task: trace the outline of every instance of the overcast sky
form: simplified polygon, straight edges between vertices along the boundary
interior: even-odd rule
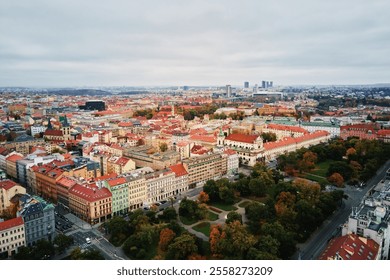
[[[92,0],[11,0],[0,0],[0,86],[106,86],[191,85],[241,85],[248,80],[252,85],[263,80],[272,80],[276,85],[303,84],[358,84],[390,82],[390,1],[386,0],[239,0],[112,0],[108,1]]]

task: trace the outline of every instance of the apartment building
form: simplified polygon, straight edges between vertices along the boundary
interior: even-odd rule
[[[5,143],[3,147],[7,149],[16,151],[17,153],[21,153],[22,155],[26,155],[30,153],[30,148],[37,146],[45,145],[44,140],[45,139],[38,139],[33,137],[26,134],[21,135],[14,139],[14,141]]]
[[[342,235],[355,234],[361,237],[368,238],[375,241],[379,245],[378,254],[378,259],[382,259],[386,260],[389,259],[390,239],[390,201],[385,193],[377,193],[374,197],[372,196],[365,199],[359,207],[353,209],[347,221],[342,228]]]
[[[10,155],[6,157],[5,162],[6,160],[6,171],[7,175],[14,179],[16,179],[18,178],[17,171],[17,161],[23,159],[23,155],[18,153],[14,153],[16,154],[10,154]]]
[[[36,196],[31,196],[25,193],[19,200],[19,210],[17,214],[18,217],[22,217],[25,225],[26,245],[32,245],[37,241],[41,239],[45,239],[49,241],[53,241],[55,236],[55,220],[54,205],[47,202],[40,197]]]
[[[15,195],[20,194],[24,194],[26,193],[26,189],[13,181],[8,179],[0,181],[0,215],[4,211],[10,208],[11,204],[12,206],[11,200]]]
[[[112,213],[115,217],[115,215],[121,215],[129,212],[130,207],[129,196],[129,189],[127,180],[123,177],[119,177],[119,178],[108,179],[98,183],[98,184],[102,184],[102,186],[104,186],[111,192],[112,196]]]
[[[19,248],[26,245],[25,234],[25,229],[23,220],[20,216],[6,221],[0,222],[0,256],[9,257],[17,253]]]
[[[188,182],[190,187],[194,186],[199,183],[203,183],[211,179],[218,179],[223,175],[227,174],[227,155],[219,153],[214,154],[210,154],[204,155],[194,158],[184,159],[183,164],[188,173]]]
[[[38,166],[38,168],[32,168],[37,171],[35,171],[36,187],[36,193],[43,198],[48,199],[57,204],[57,189],[56,185],[58,180],[63,176],[64,171],[53,164],[45,164],[47,165]]]
[[[238,173],[239,163],[239,157],[237,152],[231,149],[226,149],[222,152],[227,155],[227,174],[229,174],[229,175]]]
[[[114,172],[118,174],[122,174],[132,170],[136,169],[135,162],[129,158],[125,157],[111,156],[113,157],[108,158],[107,163],[107,172],[110,173]]]
[[[175,173],[175,177],[173,194],[175,195],[180,194],[186,192],[189,188],[189,178],[188,173],[183,164],[184,163],[178,163],[180,164],[173,165],[169,167],[170,170]]]
[[[69,208],[71,212],[81,219],[89,223],[93,224],[103,222],[111,217],[112,213],[112,194],[108,189],[100,187],[94,183],[84,185],[76,184],[72,186],[69,190]]]
[[[166,169],[164,170],[158,171],[151,173],[145,175],[147,190],[147,197],[146,202],[151,203],[167,199],[175,194],[175,173],[170,170]]]
[[[362,237],[355,234],[348,234],[343,236],[337,237],[331,240],[321,255],[319,259],[322,260],[377,260],[380,255],[379,252],[379,244],[373,240],[368,238]]]
[[[143,202],[147,200],[147,188],[145,176],[140,172],[134,172],[131,174],[126,174],[125,177],[126,181],[128,185],[128,191],[129,211],[134,210],[142,207],[143,206]]]

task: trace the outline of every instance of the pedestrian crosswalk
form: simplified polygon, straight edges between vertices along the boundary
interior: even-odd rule
[[[79,246],[81,249],[85,249],[93,244],[83,243],[85,244],[83,244]]]

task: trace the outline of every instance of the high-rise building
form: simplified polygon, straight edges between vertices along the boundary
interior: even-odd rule
[[[244,82],[244,88],[249,88],[249,82],[245,81],[247,82]]]
[[[268,88],[273,87],[273,81],[262,81],[262,88]]]
[[[231,85],[226,85],[226,94],[229,99],[231,96],[232,90],[231,89]]]

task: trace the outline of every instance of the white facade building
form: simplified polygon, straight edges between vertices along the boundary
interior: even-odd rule
[[[6,221],[0,222],[0,255],[5,255],[9,257],[17,253],[19,248],[26,245],[25,233],[25,229],[23,220],[20,216]]]

